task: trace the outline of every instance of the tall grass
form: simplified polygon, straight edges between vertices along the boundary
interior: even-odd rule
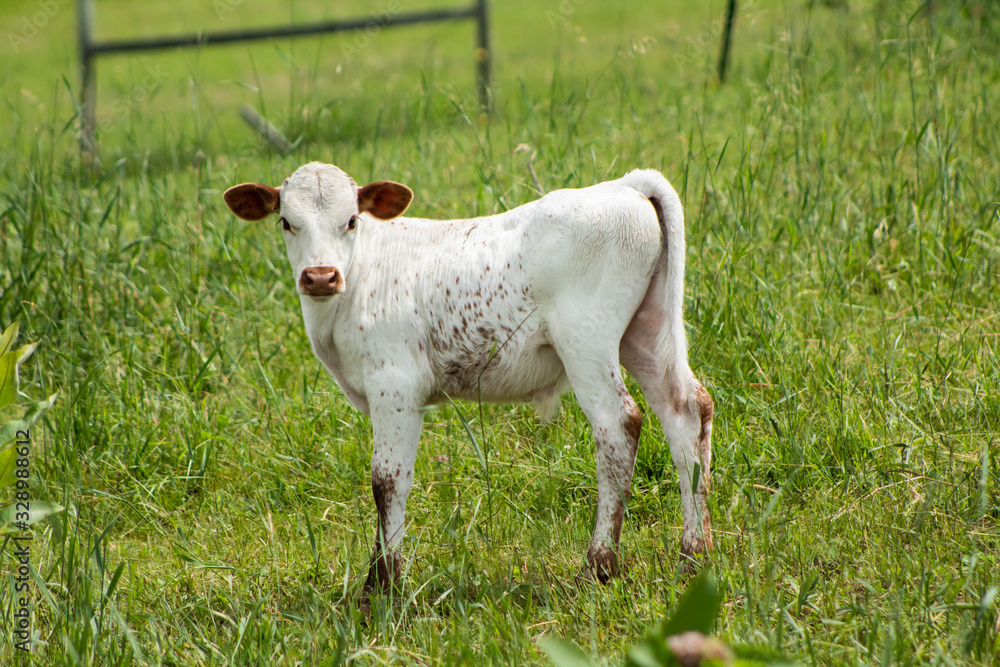
[[[683,196],[688,226],[687,318],[694,370],[709,386],[717,405],[712,506],[723,607],[720,636],[779,649],[809,664],[995,664],[1000,654],[997,602],[1000,543],[1000,421],[997,296],[1000,267],[1000,116],[992,106],[1000,81],[1000,18],[986,3],[927,9],[916,3],[752,3],[739,16],[729,84],[712,81],[718,8],[688,7],[671,16],[656,2],[614,6],[592,1],[560,7],[494,6],[499,54],[495,115],[478,114],[462,29],[385,34],[339,75],[336,39],[116,61],[100,71],[105,119],[100,170],[91,173],[76,156],[72,96],[50,60],[4,75],[4,149],[0,154],[0,324],[19,320],[25,339],[44,341],[21,375],[29,396],[62,395],[36,436],[34,494],[69,508],[34,530],[35,664],[338,664],[343,661],[532,664],[546,661],[535,641],[548,634],[566,637],[612,664],[674,607],[687,579],[677,570],[680,510],[675,473],[654,422],[644,428],[622,549],[628,573],[606,588],[575,586],[592,523],[596,488],[590,429],[571,396],[555,424],[542,425],[521,406],[446,406],[428,413],[410,501],[406,584],[363,616],[355,606],[375,527],[369,484],[370,423],[351,409],[310,353],[276,229],[237,221],[219,197],[226,186],[249,179],[278,182],[305,159],[333,161],[361,180],[391,178],[413,186],[415,214],[440,217],[491,213],[534,199],[539,191],[586,185],[642,165],[663,169]],[[301,144],[292,156],[278,156],[240,125],[231,105],[242,94]],[[143,85],[152,63],[170,74],[120,117],[113,105]],[[32,42],[36,55],[62,38],[56,32]],[[6,578],[0,608],[12,606],[13,581]],[[0,660],[19,657],[5,632]],[[0,563],[11,573],[11,545],[4,544]]]

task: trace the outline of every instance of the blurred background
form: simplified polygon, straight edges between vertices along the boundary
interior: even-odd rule
[[[96,57],[98,126],[105,162],[141,149],[153,160],[190,158],[195,154],[243,153],[256,147],[254,138],[236,113],[243,103],[254,106],[303,148],[348,142],[354,152],[374,151],[378,138],[399,136],[413,142],[415,125],[444,134],[474,98],[476,30],[473,20],[384,28],[378,19],[414,11],[472,6],[443,0],[387,0],[382,7],[365,2],[276,2],[264,0],[220,0],[209,3],[142,3],[123,0],[99,0],[94,5],[93,34],[100,42],[350,19],[371,19],[372,27],[323,36]],[[547,3],[516,2],[496,3],[491,12],[493,95],[501,110],[527,112],[538,104],[530,97],[555,93],[560,104],[584,103],[597,89],[614,89],[623,75],[642,86],[634,95],[655,95],[667,114],[702,97],[702,87],[714,78],[720,52],[725,2],[666,7],[582,0]],[[65,119],[81,90],[75,3],[10,0],[0,8],[7,26],[7,65],[3,81],[14,123],[6,126],[21,132],[29,121]],[[802,8],[764,7],[759,0],[742,6],[733,59],[734,76],[741,77],[741,50],[778,37],[778,26],[810,28],[809,15],[781,26],[784,15],[795,17]],[[671,78],[697,83],[680,99],[662,100],[657,80],[669,72]],[[607,120],[614,135],[629,135],[638,121],[620,113]]]

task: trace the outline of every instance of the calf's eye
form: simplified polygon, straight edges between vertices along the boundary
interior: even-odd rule
[[[282,225],[283,230],[287,231],[291,231],[291,229],[290,225],[287,220],[283,217],[282,216],[279,220],[279,221]]]
[[[350,219],[348,223],[348,230],[352,230],[356,227],[358,219],[358,215],[353,215]]]

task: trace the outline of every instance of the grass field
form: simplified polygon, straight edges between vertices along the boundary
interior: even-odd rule
[[[640,166],[664,170],[686,205],[688,250],[686,309],[692,366],[716,399],[712,562],[726,596],[717,634],[726,641],[765,645],[809,665],[1000,665],[1000,316],[1000,7],[986,0],[936,3],[931,16],[916,2],[756,0],[741,4],[729,81],[721,86],[714,76],[724,2],[494,2],[495,114],[480,116],[474,98],[471,23],[384,31],[364,46],[360,34],[110,58],[99,63],[100,168],[82,167],[76,144],[74,10],[59,0],[39,28],[39,0],[11,0],[0,5],[5,67],[0,75],[0,325],[20,321],[23,340],[43,343],[22,371],[24,392],[34,401],[58,389],[61,397],[33,436],[33,498],[57,501],[68,509],[33,527],[35,653],[25,663],[43,665],[314,665],[356,662],[546,664],[536,641],[547,635],[571,639],[602,664],[617,664],[653,623],[669,614],[688,580],[677,568],[681,515],[676,475],[654,422],[644,428],[622,546],[627,575],[605,588],[575,586],[592,526],[596,487],[590,429],[571,395],[553,425],[539,425],[530,407],[455,404],[428,413],[408,510],[407,581],[394,599],[379,599],[367,618],[356,609],[375,524],[369,481],[370,424],[350,407],[310,352],[278,229],[236,220],[220,199],[225,187],[248,179],[276,183],[307,159],[335,162],[362,182],[385,178],[405,182],[417,192],[413,215],[451,217],[501,211],[539,196],[529,164],[545,190],[586,185]],[[217,29],[370,13],[366,2],[101,2],[97,21],[101,37]],[[9,626],[15,598],[13,543],[2,542],[0,664],[19,658]],[[236,115],[243,102],[254,106],[301,144],[286,158],[274,153]],[[384,8],[446,5],[400,0]]]

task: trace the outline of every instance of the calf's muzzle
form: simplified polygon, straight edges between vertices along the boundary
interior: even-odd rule
[[[298,290],[300,294],[312,297],[323,297],[335,295],[343,291],[344,285],[342,274],[334,267],[319,266],[305,268],[302,273],[298,282]]]

